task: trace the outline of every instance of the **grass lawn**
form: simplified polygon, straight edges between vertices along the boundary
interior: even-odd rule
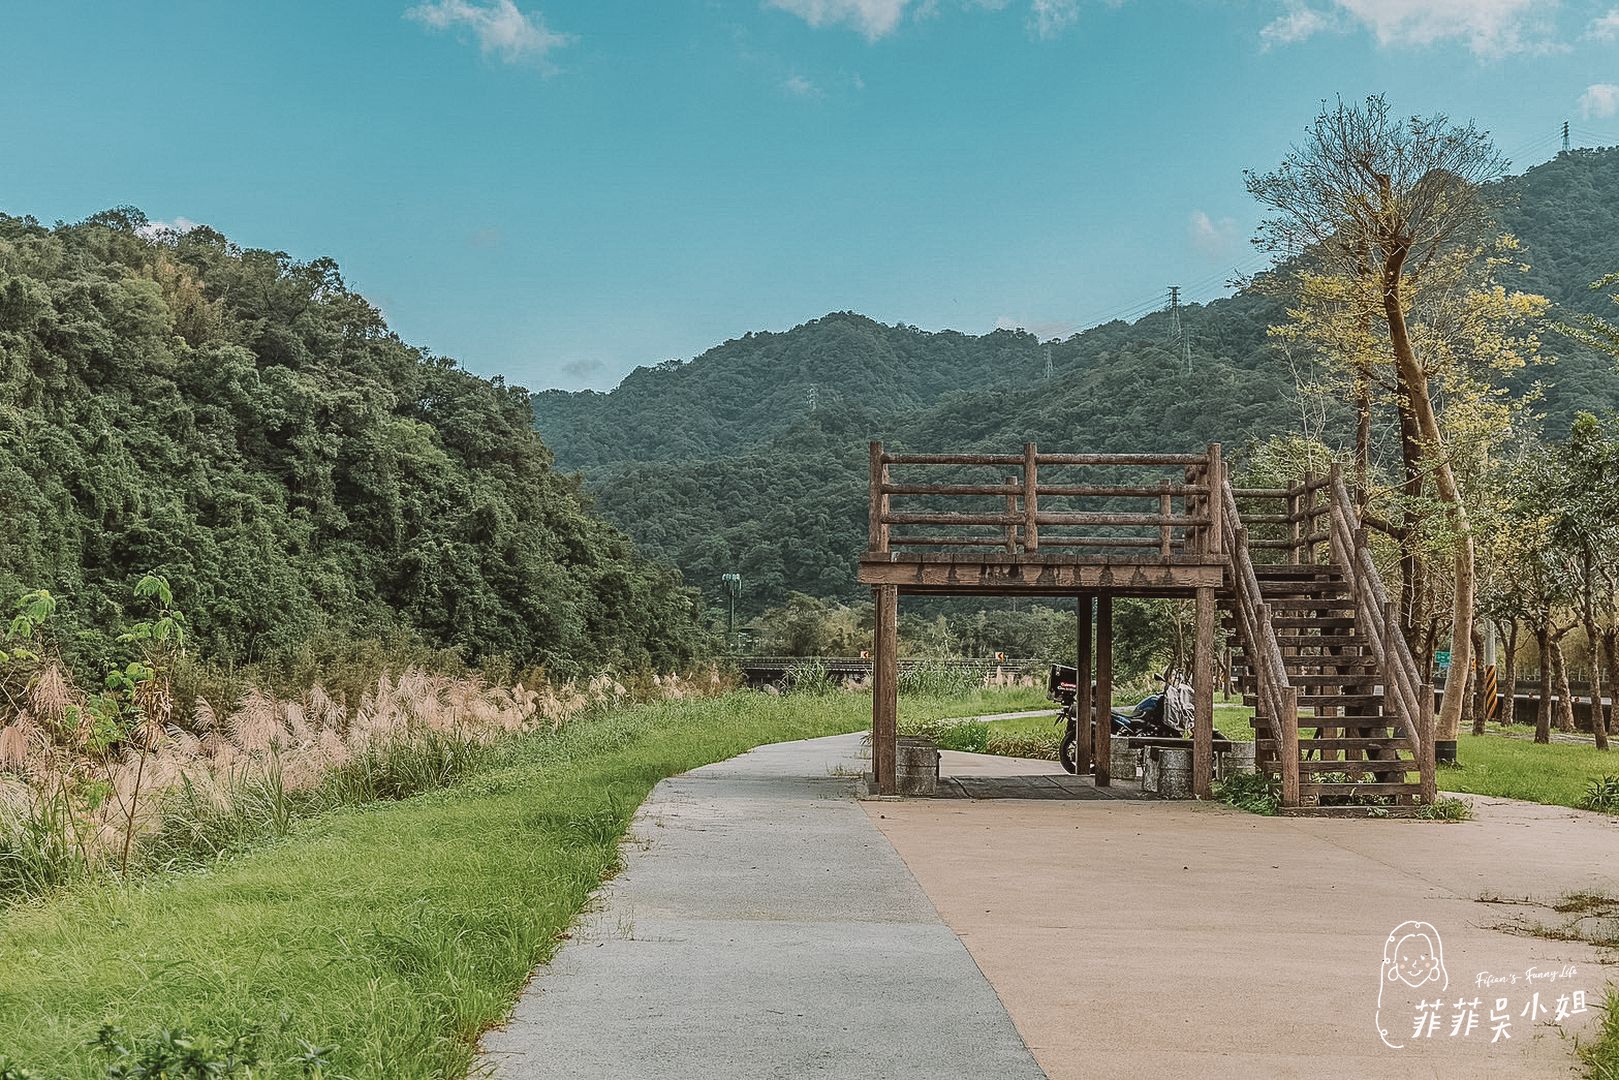
[[[1528,739],[1492,735],[1476,736],[1461,734],[1458,747],[1459,767],[1441,767],[1438,772],[1438,784],[1444,791],[1507,797],[1549,804],[1578,807],[1590,781],[1605,775],[1619,774],[1619,753],[1599,751],[1588,745],[1554,743],[1549,745],[1537,744]]]
[[[856,730],[869,722],[869,695],[782,696],[736,693],[717,699],[638,707],[579,721],[558,734],[519,737],[503,747],[495,764],[450,788],[400,801],[338,811],[298,823],[286,837],[200,870],[78,885],[41,902],[0,911],[0,1073],[6,1057],[44,1079],[103,1077],[108,1059],[88,1046],[103,1023],[117,1023],[139,1044],[172,1027],[217,1040],[257,1031],[263,1056],[277,1063],[253,1076],[306,1076],[291,1060],[309,1044],[334,1047],[326,1078],[421,1078],[465,1075],[480,1031],[503,1018],[533,966],[547,959],[593,888],[617,866],[617,844],[635,809],[659,779],[766,743]],[[955,703],[911,698],[904,707],[947,715]]]

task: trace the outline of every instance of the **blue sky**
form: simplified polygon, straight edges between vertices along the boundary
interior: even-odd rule
[[[160,221],[209,223],[242,244],[335,258],[406,339],[529,387],[609,387],[635,366],[693,354],[752,329],[783,329],[833,310],[855,309],[886,321],[977,332],[1018,324],[1048,336],[1153,305],[1174,282],[1196,301],[1222,294],[1223,279],[1257,261],[1247,243],[1256,212],[1242,191],[1241,169],[1273,166],[1325,96],[1388,92],[1397,109],[1478,119],[1521,167],[1549,157],[1566,118],[1579,145],[1619,143],[1619,0],[515,0],[347,0],[341,3],[90,2],[2,0],[0,17],[0,211],[73,221],[115,204],[136,204]]]

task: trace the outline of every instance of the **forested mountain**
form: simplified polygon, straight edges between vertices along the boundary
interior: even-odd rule
[[[749,611],[780,603],[791,590],[840,599],[857,596],[853,560],[864,544],[866,439],[919,449],[1008,449],[1029,439],[1070,450],[1198,449],[1216,439],[1233,449],[1300,425],[1293,372],[1266,333],[1285,317],[1282,305],[1259,288],[1182,312],[1192,358],[1190,369],[1171,346],[1167,314],[1102,325],[1052,345],[1053,378],[1045,379],[1045,347],[1031,334],[1001,331],[980,337],[881,324],[852,313],[832,314],[783,334],[749,334],[689,361],[638,369],[611,393],[549,391],[534,398],[537,425],[564,468],[582,470],[602,512],[712,595],[721,573],[741,571]],[[1619,267],[1619,149],[1568,153],[1499,185],[1500,227],[1520,238],[1529,267],[1512,284],[1546,294],[1563,310],[1599,312],[1611,305],[1590,283]],[[1577,408],[1600,412],[1619,408],[1619,377],[1612,364],[1548,333],[1543,348],[1555,362],[1528,369],[1518,378],[1521,388],[1539,381],[1547,428],[1557,434]]]
[[[0,218],[0,603],[38,586],[57,593],[79,657],[92,665],[120,620],[133,580],[149,570],[169,576],[202,653],[231,663],[271,658],[317,635],[404,634],[478,659],[495,653],[565,675],[607,663],[668,667],[688,661],[700,642],[693,596],[671,569],[639,557],[623,534],[592,514],[574,479],[559,474],[533,427],[528,392],[479,378],[399,340],[373,306],[347,288],[330,259],[300,265],[283,254],[238,248],[208,227],[180,234],[151,227],[139,212],[125,209],[50,229],[29,218]]]

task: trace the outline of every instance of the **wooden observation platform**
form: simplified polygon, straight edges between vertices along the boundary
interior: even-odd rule
[[[873,588],[876,605],[872,750],[874,783],[881,794],[896,791],[898,607],[902,595],[989,595],[1075,598],[1077,605],[1079,716],[1097,716],[1094,744],[1080,735],[1078,767],[1106,787],[1111,780],[1112,602],[1118,596],[1181,598],[1195,602],[1193,790],[1200,799],[1212,795],[1214,655],[1219,608],[1242,649],[1244,699],[1254,705],[1257,760],[1288,810],[1303,813],[1341,803],[1408,805],[1433,800],[1432,691],[1421,683],[1365,542],[1354,506],[1337,472],[1284,489],[1236,489],[1228,481],[1219,443],[1198,454],[1046,454],[1031,442],[1014,454],[894,454],[875,441],[870,446],[869,547],[859,561],[859,581]],[[1243,513],[1264,535],[1250,539]]]

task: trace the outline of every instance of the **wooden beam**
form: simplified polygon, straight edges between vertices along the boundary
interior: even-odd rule
[[[1038,519],[1038,457],[1036,443],[1030,442],[1025,444],[1024,453],[1024,488],[1023,497],[1024,523],[1023,548],[1029,552],[1037,551],[1039,542]]]
[[[882,442],[870,441],[869,550],[873,552],[886,552],[888,548],[889,527],[884,520],[889,511],[889,498],[882,492],[888,479]]]
[[[1222,563],[1163,561],[1154,553],[1151,561],[1133,562],[1123,558],[1105,558],[1095,561],[1054,561],[1062,556],[1036,561],[1005,561],[1005,555],[963,556],[959,562],[949,554],[923,554],[878,560],[862,560],[858,573],[859,582],[868,586],[897,585],[912,591],[990,590],[1012,594],[1023,592],[1047,595],[1072,596],[1081,591],[1151,594],[1189,592],[1203,586],[1219,588],[1224,584],[1225,568]]]
[[[1078,597],[1077,612],[1077,641],[1075,697],[1076,741],[1076,771],[1079,776],[1091,773],[1093,752],[1091,727],[1092,709],[1092,631],[1095,606],[1095,597],[1087,592]]]
[[[889,795],[897,793],[896,766],[897,757],[898,591],[893,585],[876,588],[876,621],[874,634],[873,713],[871,746],[874,780],[878,794]]]
[[[1194,645],[1194,668],[1193,685],[1194,707],[1193,732],[1193,793],[1195,798],[1208,799],[1213,796],[1213,716],[1215,609],[1215,591],[1210,588],[1199,588],[1196,595],[1196,639]]]
[[[1111,749],[1112,660],[1112,595],[1104,592],[1097,599],[1096,654],[1096,688],[1094,704],[1095,723],[1094,766],[1096,787],[1110,787]]]

